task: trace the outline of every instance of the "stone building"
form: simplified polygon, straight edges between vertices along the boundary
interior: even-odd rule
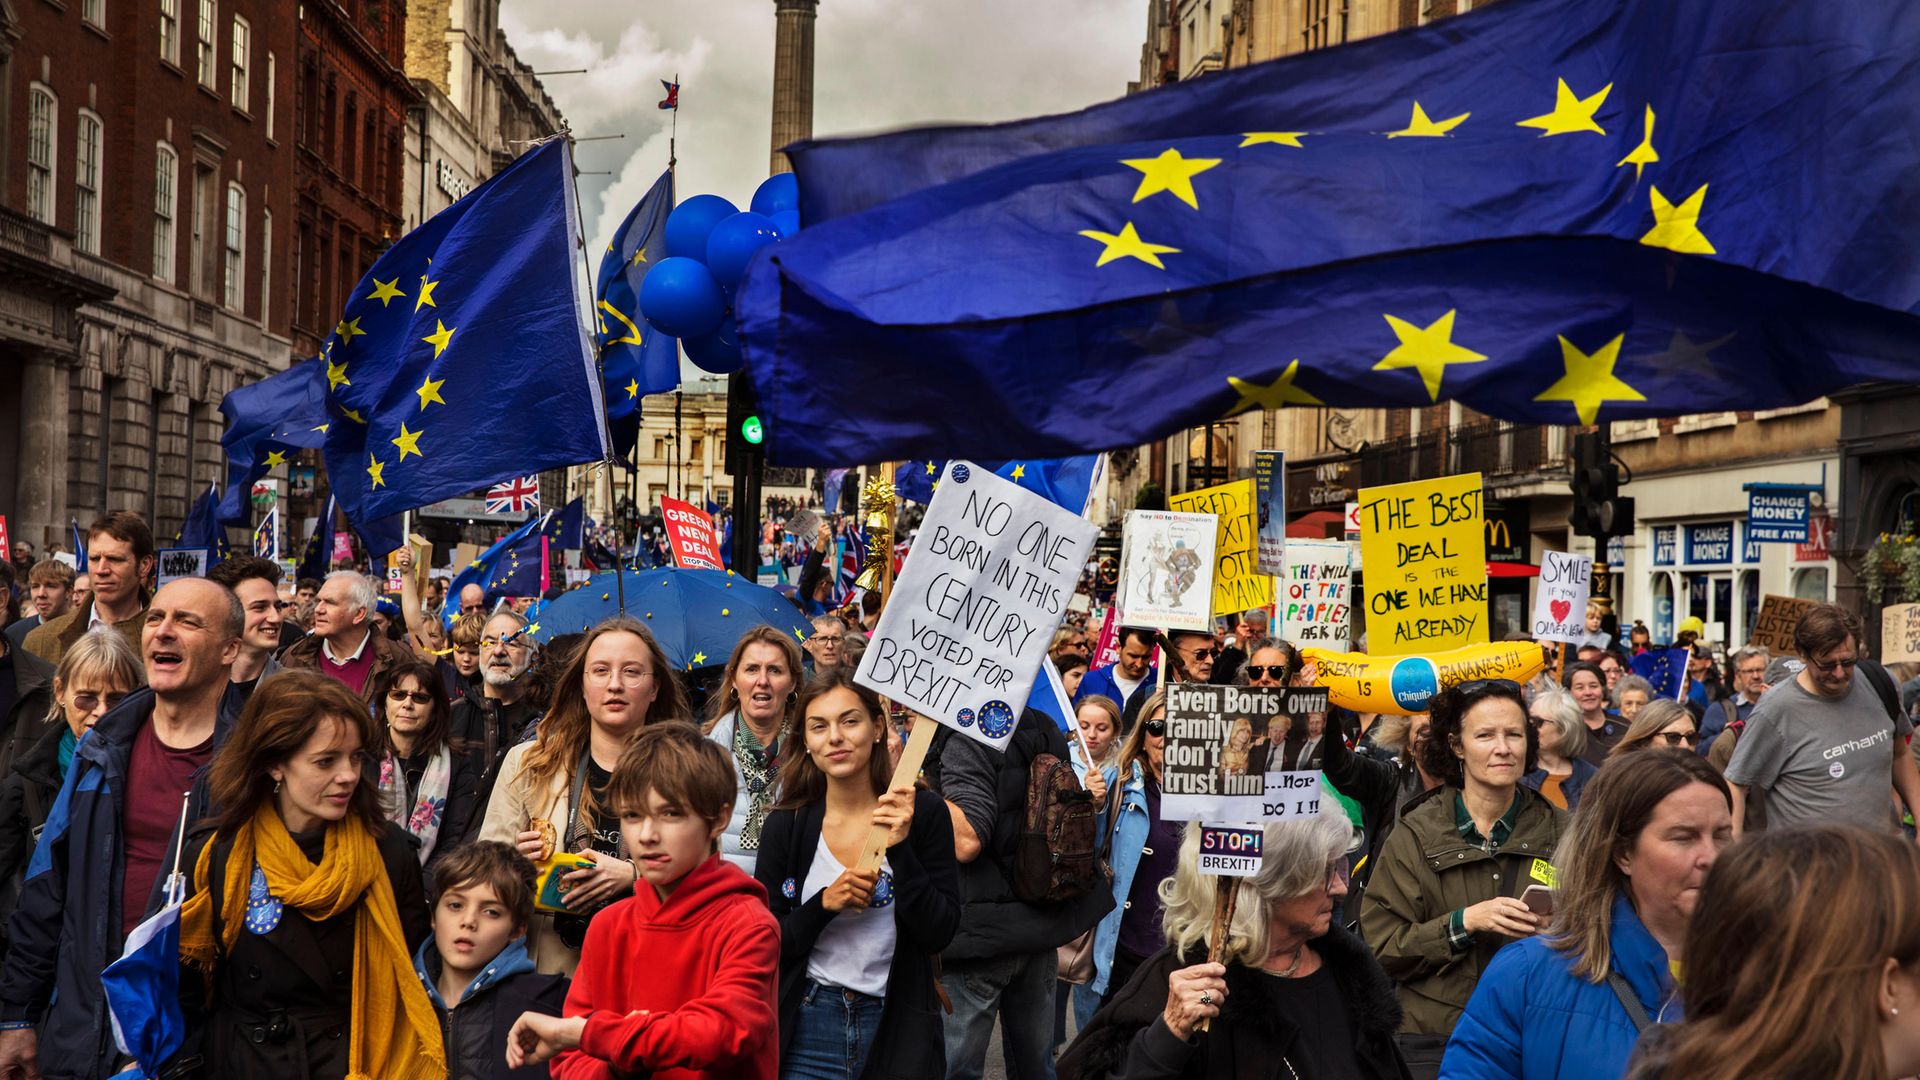
[[[153,4],[0,0],[0,378],[0,506],[14,535],[41,545],[65,539],[67,521],[121,508],[143,512],[163,539],[177,531],[193,494],[222,475],[218,403],[231,388],[285,367],[289,357],[294,148],[290,141],[297,29],[295,6],[254,0],[160,0]]]

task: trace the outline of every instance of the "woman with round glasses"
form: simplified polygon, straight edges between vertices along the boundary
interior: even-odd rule
[[[419,839],[418,857],[423,866],[459,845],[467,837],[476,798],[468,757],[452,753],[449,741],[451,709],[442,693],[434,666],[410,654],[397,661],[382,677],[374,697],[376,732],[384,732],[385,750],[375,750],[382,810],[390,821]]]
[[[1392,984],[1364,943],[1338,924],[1335,914],[1346,891],[1350,824],[1336,812],[1265,825],[1260,870],[1252,879],[1221,877],[1199,872],[1199,828],[1186,829],[1172,879],[1165,887],[1164,936],[1169,947],[1141,966],[1087,1027],[1059,1063],[1058,1074],[1085,1078],[1165,1076],[1343,1078],[1398,1080],[1407,1074],[1393,1036],[1401,1017]],[[1207,961],[1220,884],[1235,882],[1239,891],[1219,963]],[[1195,1037],[1201,1023],[1209,1025],[1206,1038]]]
[[[1551,862],[1566,827],[1566,814],[1519,781],[1536,767],[1537,743],[1520,685],[1506,680],[1472,681],[1433,697],[1430,735],[1422,749],[1426,771],[1443,783],[1404,806],[1400,824],[1386,839],[1360,911],[1364,938],[1374,946],[1383,968],[1397,981],[1404,1012],[1401,1047],[1415,1075],[1435,1076],[1446,1041],[1487,964],[1502,946],[1536,932],[1545,924],[1520,897],[1530,883],[1553,883]]]
[[[1609,753],[1609,759],[1645,749],[1683,749],[1691,752],[1697,749],[1697,727],[1692,714],[1685,705],[1670,699],[1660,699],[1649,703],[1641,709],[1618,743]]]

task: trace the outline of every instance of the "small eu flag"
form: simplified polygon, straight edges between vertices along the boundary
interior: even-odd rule
[[[211,562],[216,563],[230,557],[231,551],[225,528],[216,513],[219,500],[219,489],[217,485],[211,485],[196,498],[183,522],[176,541],[178,546],[190,548],[206,548],[211,550]]]
[[[596,280],[596,312],[606,400],[614,450],[622,458],[633,449],[639,432],[641,401],[646,395],[668,391],[679,385],[678,340],[649,327],[639,312],[638,295],[642,279],[665,256],[665,222],[674,205],[674,183],[672,171],[664,172],[625,219],[602,256]]]
[[[479,584],[489,599],[500,596],[538,596],[545,590],[545,551],[551,547],[544,530],[556,515],[550,514],[534,517],[490,547],[477,558],[457,572],[448,587],[448,596],[457,597],[466,584]]]
[[[605,458],[609,454],[597,362],[587,332],[589,303],[579,273],[572,164],[567,139],[554,138],[536,147],[467,195],[395,242],[358,283],[323,351],[329,413],[324,455],[334,492],[353,522],[381,518],[506,479]]]
[[[323,445],[327,427],[325,361],[315,356],[265,379],[239,387],[225,396],[219,408],[227,422],[221,441],[229,462],[227,486],[217,512],[223,522],[244,523],[251,519],[249,501],[252,485],[276,466],[285,463],[297,449],[318,449]]]

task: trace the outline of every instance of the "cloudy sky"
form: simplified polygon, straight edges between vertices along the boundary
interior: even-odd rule
[[[659,110],[660,80],[678,75],[683,86],[678,131],[678,195],[717,192],[744,208],[755,186],[769,174],[774,0],[502,0],[501,22],[515,50],[537,70],[589,68],[589,74],[547,76],[542,81],[579,136],[625,134],[623,139],[584,143],[577,154],[580,169],[611,174],[580,178],[589,249],[603,248],[611,232],[667,165],[669,113]],[[943,121],[994,121],[1070,110],[1119,96],[1137,74],[1148,0],[821,0],[816,28],[815,135],[847,134]]]

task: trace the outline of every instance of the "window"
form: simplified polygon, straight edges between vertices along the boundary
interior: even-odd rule
[[[163,60],[175,65],[179,63],[179,0],[160,0],[160,55]]]
[[[83,108],[79,112],[76,132],[75,217],[76,247],[87,254],[98,254],[100,239],[100,199],[102,128],[100,117]]]
[[[345,113],[345,121],[341,136],[339,167],[342,174],[350,183],[357,179],[356,168],[356,140],[358,133],[358,111],[357,98],[349,94],[346,102]]]
[[[175,255],[177,248],[175,224],[177,213],[177,183],[178,157],[170,147],[163,143],[157,147],[154,187],[153,264],[153,276],[164,282],[173,283],[175,279]]]
[[[250,26],[244,18],[236,15],[233,22],[231,40],[230,97],[234,106],[244,111],[250,110]]]
[[[270,312],[273,227],[273,219],[271,211],[263,208],[261,245],[262,249],[260,295],[259,306],[262,326],[270,326]]]
[[[226,253],[224,279],[224,303],[230,310],[241,310],[244,298],[243,280],[244,254],[245,191],[236,182],[228,185],[228,196],[226,222]]]
[[[197,76],[199,84],[211,90],[216,88],[216,62],[215,57],[217,29],[217,0],[200,0],[196,51],[197,61]]]
[[[35,82],[27,104],[27,216],[53,225],[53,147],[59,124],[59,103],[51,90]]]
[[[213,289],[215,248],[211,227],[217,213],[217,175],[211,167],[196,161],[193,165],[193,179],[190,227],[190,289],[196,297],[209,298]]]
[[[105,28],[105,0],[83,0],[81,7],[81,16],[83,21],[97,27]]]
[[[275,86],[276,76],[276,57],[270,49],[266,54],[265,67],[265,132],[268,139],[273,139],[275,134],[274,125]]]

